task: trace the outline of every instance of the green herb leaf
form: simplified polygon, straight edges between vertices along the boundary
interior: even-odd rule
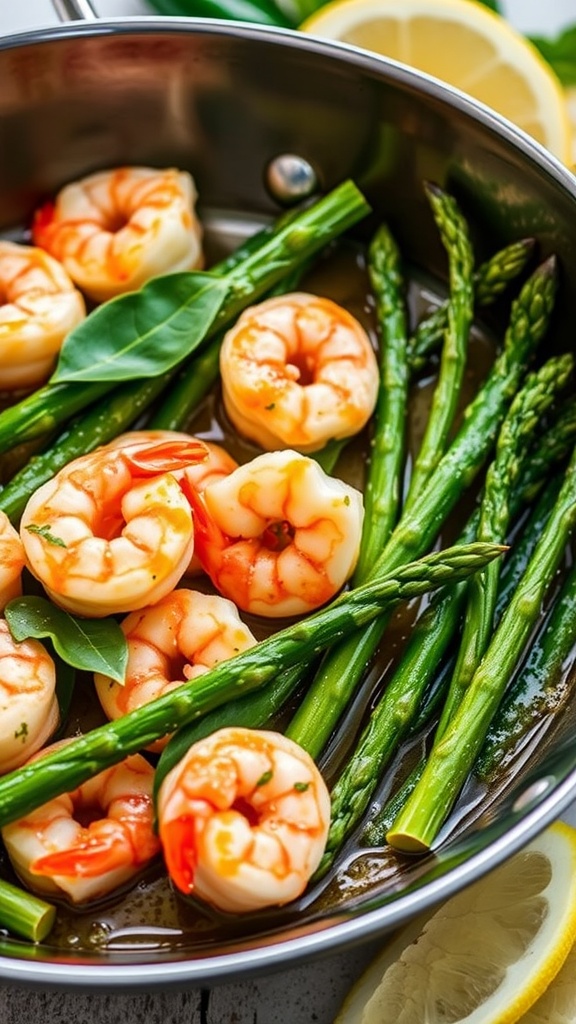
[[[227,279],[206,273],[185,272],[154,278],[138,291],[121,296],[104,303],[69,334],[61,350],[58,363],[49,384],[64,382],[117,381],[153,377],[169,370],[194,350],[205,337],[215,318],[228,291]]]
[[[529,37],[531,42],[535,45],[545,59],[550,65],[564,86],[576,86],[576,24],[565,30],[554,39],[550,39],[542,37]]]
[[[59,537],[53,534],[49,525],[47,524],[41,526],[33,523],[24,528],[30,533],[39,535],[53,545],[66,548],[67,546],[65,542]]]
[[[481,4],[482,2],[484,6],[486,6],[493,11],[497,13],[502,14],[502,10],[501,5],[497,0],[480,0]]]
[[[30,638],[38,639],[49,638],[52,642],[55,650],[66,663],[80,670],[103,673],[120,683],[124,681],[128,653],[126,639],[116,621],[112,618],[98,619],[79,619],[58,608],[44,597],[26,596],[9,601],[4,613],[11,633],[17,642]]]

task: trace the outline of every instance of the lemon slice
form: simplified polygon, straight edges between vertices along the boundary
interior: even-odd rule
[[[458,88],[492,108],[531,135],[567,164],[571,161],[571,131],[565,99],[559,80],[535,48],[503,18],[474,0],[333,0],[306,19],[300,27],[304,32],[358,46],[410,65]]]
[[[335,1024],[515,1024],[535,1004],[561,969],[576,939],[576,829],[557,822],[528,846],[487,875],[447,901],[433,916],[409,924],[377,957],[346,998]]]

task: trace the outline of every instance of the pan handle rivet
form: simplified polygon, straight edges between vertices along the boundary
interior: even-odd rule
[[[298,155],[287,153],[273,158],[268,165],[265,172],[265,184],[272,198],[283,204],[289,204],[310,196],[318,189],[318,179],[316,173],[310,163]]]

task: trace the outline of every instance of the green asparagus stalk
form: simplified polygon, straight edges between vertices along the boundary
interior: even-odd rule
[[[508,605],[519,580],[525,571],[559,494],[561,483],[560,477],[545,481],[550,468],[564,460],[567,454],[567,443],[572,449],[576,441],[576,425],[565,435],[566,422],[559,422],[540,439],[535,453],[531,453],[523,473],[521,485],[514,494],[514,516],[533,500],[538,487],[541,494],[518,538],[514,540],[511,550],[503,564],[496,610],[497,621]],[[428,663],[424,660],[411,675],[408,668],[405,677],[405,686],[409,695],[415,688],[417,695],[423,692],[423,683],[444,655],[453,636],[459,620],[458,614],[445,623],[443,618],[451,616],[450,600],[456,590],[460,590],[462,611],[466,592],[464,584],[458,584],[446,592],[438,591],[421,620],[424,643],[435,635],[439,650],[431,644],[434,657]],[[386,804],[364,828],[361,840],[372,847],[385,844],[387,832],[414,789],[424,770],[425,759],[421,758]],[[453,658],[443,663],[429,700],[424,697],[422,705],[405,733],[399,733],[390,751],[394,751],[406,735],[413,735],[430,720],[442,695],[446,693],[453,671]],[[545,450],[555,452],[555,457],[544,469],[538,454]],[[558,427],[557,444],[551,444],[550,435],[555,435]],[[470,536],[476,536],[476,530],[472,528]],[[385,734],[381,739],[382,744],[387,743]],[[383,761],[378,767],[380,774],[384,765]],[[397,671],[402,673],[402,661]],[[407,654],[412,643],[410,639]]]
[[[427,425],[414,465],[403,512],[410,510],[445,452],[449,434],[455,419],[465,367],[469,336],[473,317],[473,252],[466,222],[454,198],[436,186],[427,184],[426,191],[442,241],[448,255],[450,296],[446,316],[446,327],[437,383],[434,392]]]
[[[541,493],[525,524],[503,564],[496,608],[496,620],[499,620],[528,564],[559,494],[561,483],[561,477],[546,480],[546,475],[552,467],[563,461],[568,453],[567,445],[573,448],[576,443],[576,424],[572,422],[571,429],[564,433],[569,423],[567,417],[561,417],[551,430],[540,439],[536,451],[532,453],[524,469],[521,484],[513,496],[514,501],[513,516],[532,501],[539,489]],[[421,758],[386,804],[366,826],[361,838],[369,845],[376,846],[384,844],[388,830],[415,787],[425,768],[425,759]],[[430,720],[440,699],[447,689],[453,672],[453,660],[444,663],[429,701],[425,699],[417,715],[409,726],[408,735],[414,734]],[[451,610],[440,607],[444,591],[438,591],[424,616],[431,615],[435,605],[440,605],[436,612],[440,619]],[[422,679],[418,676],[413,679],[408,676],[406,684],[410,692]],[[543,464],[540,454],[545,451],[553,453],[552,461]],[[462,608],[464,603],[465,588],[462,583],[448,591],[447,597],[458,588],[462,591]],[[429,630],[441,631],[442,621],[436,623],[433,616]],[[432,665],[442,658],[450,640],[450,635],[445,645]],[[425,663],[422,668],[423,678],[430,669]],[[556,436],[556,443],[551,442]]]
[[[306,663],[334,641],[381,612],[382,607],[416,596],[469,575],[503,552],[502,546],[470,545],[449,548],[402,567],[384,577],[344,593],[327,607],[261,641],[258,645],[221,663],[203,675],[172,690],[161,697],[120,718],[71,741],[62,747],[0,778],[0,828],[55,796],[72,790],[101,771],[231,699],[264,686],[281,672],[301,663]]]
[[[548,360],[537,372],[530,374],[514,400],[504,421],[498,438],[495,457],[487,472],[482,499],[480,521],[477,537],[480,541],[502,543],[506,541],[511,518],[511,494],[520,475],[523,461],[543,419],[558,394],[565,386],[573,371],[575,359],[569,354]],[[463,633],[453,676],[437,729],[435,742],[440,739],[459,704],[489,643],[493,629],[500,573],[498,568],[494,573],[487,567],[469,585]]]
[[[521,657],[540,614],[548,590],[564,555],[565,548],[576,527],[576,449],[565,476],[560,494],[524,575],[500,621],[489,646],[459,706],[448,725],[440,741],[430,754],[420,781],[388,832],[387,839],[394,848],[408,852],[420,852],[429,849],[449,812],[479,751],[508,682]]]
[[[359,556],[353,579],[356,584],[365,580],[397,520],[400,497],[402,465],[404,449],[404,430],[409,380],[407,360],[407,333],[404,303],[404,285],[398,248],[388,228],[381,225],[369,246],[368,263],[369,273],[376,303],[377,319],[380,331],[380,382],[373,426],[372,448],[364,492],[364,519]]]
[[[345,182],[294,218],[243,260],[230,268],[225,276],[228,288],[223,304],[206,334],[207,339],[213,337],[248,304],[262,295],[295,266],[304,261],[368,213],[366,200],[352,182]],[[20,402],[0,413],[0,453],[37,437],[50,434],[73,415],[110,391],[114,385],[109,381],[84,383],[76,382],[49,383]]]
[[[325,873],[345,839],[358,823],[367,806],[384,766],[407,734],[416,716],[428,679],[436,672],[454,634],[466,599],[467,608],[461,652],[464,648],[465,660],[459,654],[436,735],[440,739],[488,642],[488,635],[492,628],[499,574],[490,575],[490,564],[467,582],[436,593],[424,615],[417,622],[399,665],[363,732],[354,752],[341,773],[332,793],[332,818],[328,839],[318,875]],[[460,542],[467,543],[475,537],[486,542],[505,543],[512,512],[514,492],[526,454],[541,419],[572,371],[574,359],[568,355],[549,360],[539,372],[530,375],[513,402],[500,431],[494,460],[488,468],[480,510],[469,521]],[[422,767],[414,766],[415,779],[422,773]],[[479,632],[485,641],[476,639]],[[493,565],[502,566],[502,559]]]
[[[51,931],[56,919],[56,908],[51,904],[3,880],[0,880],[0,925],[20,937],[33,942],[42,942]]]
[[[525,284],[513,306],[502,352],[498,356],[487,379],[466,411],[461,428],[451,446],[426,485],[412,511],[402,516],[371,573],[370,580],[429,549],[446,518],[466,488],[471,484],[487,458],[510,403],[525,373],[527,365],[546,330],[553,307],[556,288],[556,261],[552,256],[538,268]],[[314,758],[318,757],[375,652],[386,624],[385,618],[381,617],[328,652],[287,730],[287,734],[307,750]]]
[[[479,267],[474,276],[475,306],[487,307],[495,303],[504,292],[512,280],[516,279],[526,266],[533,253],[535,245],[535,239],[525,239],[512,243],[501,250]],[[408,343],[410,364],[414,373],[421,370],[425,365],[431,353],[440,347],[447,326],[449,301],[445,300],[436,310],[421,321]]]
[[[170,430],[178,431],[184,429],[191,414],[219,378],[219,355],[222,336],[218,335],[213,339],[194,357],[187,362],[168,390],[168,394],[149,419],[147,425],[147,429]]]
[[[486,782],[495,772],[504,769],[515,756],[517,746],[521,739],[545,724],[547,718],[561,710],[573,691],[573,678],[567,670],[576,640],[576,565],[572,565],[564,581],[542,630],[533,643],[527,661],[507,692],[498,710],[498,716],[492,722],[474,768],[474,775]]]

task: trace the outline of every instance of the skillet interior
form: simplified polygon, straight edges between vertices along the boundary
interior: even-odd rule
[[[268,163],[280,153],[296,153],[310,162],[325,190],[352,176],[373,204],[374,217],[358,229],[358,237],[365,240],[380,219],[386,218],[417,275],[434,277],[441,292],[444,259],[422,190],[423,179],[435,180],[455,192],[473,224],[479,259],[508,240],[534,234],[542,257],[555,251],[562,265],[562,285],[551,342],[559,349],[569,348],[573,332],[570,309],[576,289],[576,187],[570,175],[540,148],[494,115],[435,82],[386,61],[289,33],[228,24],[150,20],[143,22],[120,21],[20,35],[0,43],[0,231],[7,237],[20,237],[34,207],[65,182],[101,168],[127,163],[188,168],[194,173],[201,199],[201,212],[216,245],[228,245],[280,211],[264,185]],[[524,843],[569,805],[576,792],[574,761],[568,741],[574,713],[567,713],[547,745],[528,759],[505,792],[480,804],[433,858],[408,862],[386,879],[352,887],[337,884],[331,899],[308,900],[279,916],[268,915],[184,942],[166,941],[105,951],[95,942],[93,952],[0,941],[0,976],[17,980],[62,985],[144,987],[189,981],[200,983],[278,967],[383,933],[476,877]],[[497,316],[489,329],[501,327]]]

